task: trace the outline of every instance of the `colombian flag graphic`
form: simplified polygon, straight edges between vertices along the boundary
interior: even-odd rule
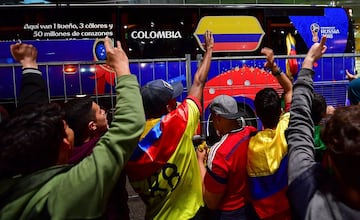
[[[155,119],[147,120],[144,132],[140,139],[141,139],[138,144],[128,162],[126,169],[130,181],[135,181],[142,180],[152,175],[167,163],[170,158],[176,150],[186,130],[188,114],[187,113],[187,107],[181,104],[179,108],[183,109],[182,116],[184,117],[178,117],[175,110],[174,111],[160,119]]]
[[[262,39],[265,34],[260,24],[256,18],[252,16],[205,16],[200,20],[194,35],[198,42],[201,48],[204,50],[203,45],[205,43],[204,34],[207,29],[213,33],[215,45],[213,51],[216,52],[241,52],[252,51],[257,50],[259,46]]]

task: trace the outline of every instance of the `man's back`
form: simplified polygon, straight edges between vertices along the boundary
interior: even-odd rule
[[[127,165],[127,172],[130,182],[135,190],[138,192],[145,202],[147,211],[146,218],[153,219],[190,219],[197,215],[199,209],[203,204],[200,170],[197,164],[197,159],[192,141],[195,132],[199,125],[200,115],[202,111],[201,102],[203,91],[210,67],[214,42],[213,36],[210,31],[206,31],[205,36],[205,46],[206,50],[202,61],[194,76],[194,81],[188,93],[187,97],[180,105],[176,106],[176,98],[182,91],[175,84],[171,85],[166,81],[158,79],[149,82],[141,88],[141,92],[145,113],[147,120],[147,127],[151,127],[139,143]]]
[[[254,102],[257,115],[263,124],[264,130],[260,131],[250,140],[248,153],[247,170],[249,177],[249,183],[251,194],[252,203],[260,218],[265,219],[290,219],[290,214],[288,200],[286,196],[287,184],[287,152],[288,150],[284,132],[287,129],[290,116],[288,112],[292,98],[292,83],[285,73],[280,69],[274,61],[274,55],[272,49],[263,47],[262,52],[268,57],[264,67],[270,68],[272,74],[284,90],[283,96],[284,106],[282,109],[281,99],[275,89],[271,88],[265,88],[256,93]]]
[[[182,103],[176,109],[159,120],[156,119],[147,121],[147,125],[151,124],[149,130],[144,132],[147,134],[140,140],[139,145],[143,151],[135,151],[127,165],[127,171],[129,180],[136,192],[138,192],[147,206],[146,218],[163,219],[174,219],[172,218],[187,219],[192,218],[200,207],[203,206],[200,174],[193,144],[191,138],[194,134],[199,122],[200,112],[199,102],[195,102],[191,99],[187,99]]]
[[[288,200],[286,196],[287,182],[287,172],[288,158],[287,156],[288,148],[285,136],[285,130],[287,129],[290,116],[290,113],[286,113],[281,116],[276,129],[267,129],[260,131],[254,136],[250,140],[248,151],[247,171],[249,178],[250,194],[251,192],[252,203],[260,218],[271,218],[275,219],[280,218],[279,213],[284,219],[290,216]]]
[[[246,127],[233,130],[221,137],[221,140],[212,146],[209,151],[207,164],[208,170],[213,177],[218,177],[215,179],[222,179],[226,182],[224,184],[220,184],[212,179],[205,176],[204,182],[205,182],[207,190],[211,192],[224,192],[224,195],[219,205],[218,210],[227,211],[231,211],[239,209],[245,206],[248,202],[247,193],[248,193],[248,189],[246,177],[246,165],[248,144],[252,133],[256,131],[255,127],[246,126]]]

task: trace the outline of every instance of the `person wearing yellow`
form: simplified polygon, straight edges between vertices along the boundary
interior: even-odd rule
[[[198,166],[195,150],[192,139],[198,126],[202,109],[201,101],[204,88],[210,66],[214,44],[214,40],[211,32],[207,31],[205,34],[205,46],[206,50],[203,60],[194,76],[194,81],[185,100],[180,105],[176,105],[176,98],[179,94],[179,90],[177,86],[172,85],[160,79],[149,82],[141,88],[144,108],[147,121],[145,130],[139,143],[128,163],[126,169],[129,181],[136,192],[140,195],[146,206],[146,219],[188,219],[197,218],[198,211],[204,205],[202,194],[200,170]]]
[[[264,88],[257,93],[255,99],[255,107],[256,113],[263,125],[264,130],[260,131],[250,139],[248,150],[247,169],[251,199],[254,208],[260,219],[290,219],[290,207],[286,196],[287,184],[287,143],[285,137],[285,131],[288,126],[290,116],[289,111],[292,98],[292,83],[289,79],[274,62],[274,55],[272,49],[268,48],[263,48],[261,52],[266,55],[267,62],[265,63],[265,67],[270,69],[272,73],[284,90],[283,96],[285,105],[284,112],[281,107],[281,99],[276,91],[272,88]]]

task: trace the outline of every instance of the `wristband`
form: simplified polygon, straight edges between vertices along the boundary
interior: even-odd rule
[[[282,72],[282,71],[278,66],[278,70],[274,72],[275,71],[272,71],[272,75],[276,77],[277,77],[278,75],[279,77]]]
[[[22,73],[23,75],[24,73],[24,75],[28,73],[32,73],[42,75],[42,73],[39,69],[35,68],[23,68]]]

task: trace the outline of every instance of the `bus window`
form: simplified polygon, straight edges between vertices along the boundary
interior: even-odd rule
[[[122,31],[124,35],[128,49],[130,58],[151,58],[178,57],[181,53],[183,57],[186,54],[193,54],[197,46],[192,34],[194,25],[193,17],[195,12],[192,10],[180,8],[169,8],[165,10],[162,8],[128,8],[125,10],[121,10],[120,14],[121,14]],[[150,9],[152,13],[148,13]]]
[[[288,17],[278,17],[276,18],[272,18],[268,19],[267,23],[268,31],[267,31],[269,43],[268,47],[272,48],[277,55],[286,55],[287,53],[286,37],[289,33],[295,38],[296,44],[296,50],[297,54],[306,54],[308,49],[304,41],[301,36],[295,28],[291,22]]]

